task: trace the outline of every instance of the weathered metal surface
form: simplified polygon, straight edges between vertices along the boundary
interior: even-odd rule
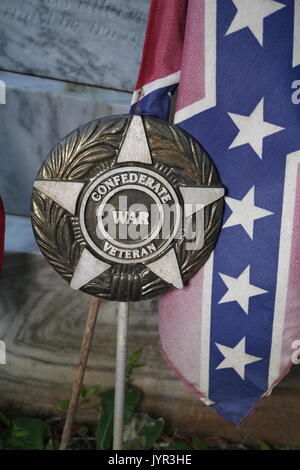
[[[169,123],[146,116],[129,116],[123,115],[94,121],[74,131],[55,146],[41,168],[34,186],[32,208],[32,221],[37,241],[43,253],[51,264],[73,288],[111,300],[123,301],[145,299],[158,295],[173,287],[180,288],[205,263],[216,241],[221,222],[224,189],[214,166],[204,149],[182,130]]]

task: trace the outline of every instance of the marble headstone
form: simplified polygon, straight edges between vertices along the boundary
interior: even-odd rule
[[[29,216],[30,210],[32,187],[37,171],[51,149],[61,138],[77,127],[87,122],[106,115],[128,113],[132,94],[123,92],[59,81],[0,71],[0,78],[6,85],[6,104],[0,105],[0,193],[4,203],[6,213],[16,215]]]
[[[0,69],[5,70],[95,85],[122,90],[131,91],[136,81],[141,56],[150,0],[81,0],[1,0],[0,5],[1,24],[0,29]]]

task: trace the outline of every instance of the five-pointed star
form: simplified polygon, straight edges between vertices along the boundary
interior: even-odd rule
[[[216,345],[224,357],[223,361],[218,365],[216,369],[233,368],[244,381],[245,375],[245,365],[253,363],[263,359],[246,353],[245,336],[235,347],[231,348],[227,346],[216,343]]]
[[[267,291],[256,286],[250,283],[250,265],[236,278],[220,273],[219,274],[228,289],[224,296],[223,296],[219,302],[219,304],[234,301],[236,301],[244,311],[248,315],[249,303],[249,298],[255,296],[267,293]]]
[[[142,119],[140,115],[133,115],[126,135],[117,158],[117,163],[130,163],[134,162],[141,163],[145,165],[152,165],[152,159]],[[57,180],[37,180],[34,184],[35,188],[46,195],[73,215],[75,215],[77,201],[84,188],[85,183],[80,182]],[[220,186],[216,187],[205,187],[183,186],[179,188],[184,201],[184,215],[187,219],[195,213],[224,196],[224,188]],[[79,289],[95,278],[99,276],[111,267],[111,265],[94,256],[86,246],[82,251],[69,286],[74,289]],[[160,258],[154,261],[145,263],[149,269],[159,277],[176,288],[179,289],[183,287],[183,283],[175,249],[171,248]]]
[[[224,197],[227,204],[232,211],[232,213],[223,226],[223,228],[231,227],[237,225],[241,225],[247,233],[252,240],[253,236],[254,221],[265,217],[273,214],[274,213],[254,205],[254,198],[255,200],[254,191],[254,185],[241,200],[228,197]]]
[[[248,27],[262,47],[263,44],[263,36],[264,18],[272,14],[286,6],[276,1],[270,0],[232,0],[237,10],[237,12],[226,33],[227,35]]]
[[[271,135],[284,129],[284,128],[268,122],[264,121],[264,101],[263,97],[249,116],[232,113],[227,113],[239,130],[237,135],[229,147],[231,149],[247,143],[250,145],[260,158],[262,158],[263,148],[263,139],[267,136]]]

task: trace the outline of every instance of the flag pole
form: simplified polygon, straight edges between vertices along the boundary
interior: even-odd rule
[[[124,409],[125,393],[126,371],[127,344],[128,330],[128,326],[129,306],[128,302],[120,302],[118,308],[118,323],[117,330],[116,353],[116,363],[115,386],[114,415],[113,444],[113,450],[122,450],[123,444]]]
[[[96,322],[101,301],[101,299],[97,297],[92,297],[89,307],[85,329],[83,335],[79,360],[75,375],[74,381],[73,382],[71,398],[69,404],[66,417],[59,450],[66,450],[71,436],[72,428],[78,403],[82,384],[85,372],[93,336],[95,330]]]

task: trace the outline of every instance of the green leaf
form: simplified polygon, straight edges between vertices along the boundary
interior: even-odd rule
[[[130,419],[132,417],[133,413],[140,402],[141,400],[142,395],[141,390],[136,387],[131,386],[131,387],[126,389],[125,394],[124,415],[124,422],[127,423]]]
[[[139,436],[143,436],[144,438],[144,449],[153,449],[154,446],[156,441],[159,437],[163,429],[164,425],[164,418],[160,418],[156,420],[153,420],[142,427],[138,434]]]
[[[259,449],[262,450],[271,450],[271,447],[266,443],[262,441],[260,441],[259,444]]]
[[[145,365],[143,364],[138,363],[138,361],[143,351],[143,348],[141,347],[132,354],[129,358],[127,363],[126,372],[126,376],[128,379],[130,375],[135,368],[143,367]]]
[[[84,398],[85,397],[86,397],[87,390],[85,386],[82,384],[80,390],[80,396]]]
[[[96,431],[96,450],[110,450],[112,442],[113,434],[113,423],[114,401],[114,394],[115,392],[113,388],[112,390],[105,391],[101,394],[102,410],[101,417],[97,424]]]
[[[60,444],[60,442],[56,440],[53,440],[52,443],[52,449],[55,450],[59,450]]]
[[[89,397],[94,395],[98,393],[99,389],[99,387],[92,387],[88,389],[86,389],[85,393],[85,397]]]
[[[186,442],[182,441],[178,441],[178,442],[171,444],[168,448],[168,450],[193,450],[191,446],[189,446]]]
[[[51,432],[50,428],[47,423],[35,418],[15,418],[12,423],[12,438],[9,444],[9,448],[17,450],[42,450],[45,448],[45,444],[51,437]]]
[[[203,441],[196,437],[193,437],[192,440],[193,449],[196,450],[208,450],[208,448],[206,444]]]
[[[14,430],[14,437],[18,438],[21,437],[26,437],[30,434],[29,431],[22,431]]]
[[[112,445],[113,431],[114,396],[116,390],[112,389],[101,393],[101,397],[102,411],[100,419],[97,424],[96,431],[96,446],[97,450],[110,450]],[[135,387],[131,387],[126,389],[125,393],[124,416],[124,423],[128,422],[141,399],[141,391]]]
[[[143,348],[142,347],[138,349],[129,357],[128,363],[133,363],[137,362],[140,358],[141,355],[143,351]]]
[[[122,450],[134,450],[134,445],[132,444],[127,444],[129,445],[124,446]]]
[[[57,405],[56,408],[60,410],[63,410],[64,411],[68,409],[69,402],[68,401],[64,401],[66,402],[63,402]]]
[[[294,450],[294,448],[289,446],[274,445],[274,450]]]
[[[80,428],[79,431],[79,435],[82,437],[86,437],[88,432],[88,427],[86,426],[84,426]]]
[[[53,441],[52,438],[50,438],[45,447],[45,450],[58,450],[59,448],[59,443],[57,441]]]

